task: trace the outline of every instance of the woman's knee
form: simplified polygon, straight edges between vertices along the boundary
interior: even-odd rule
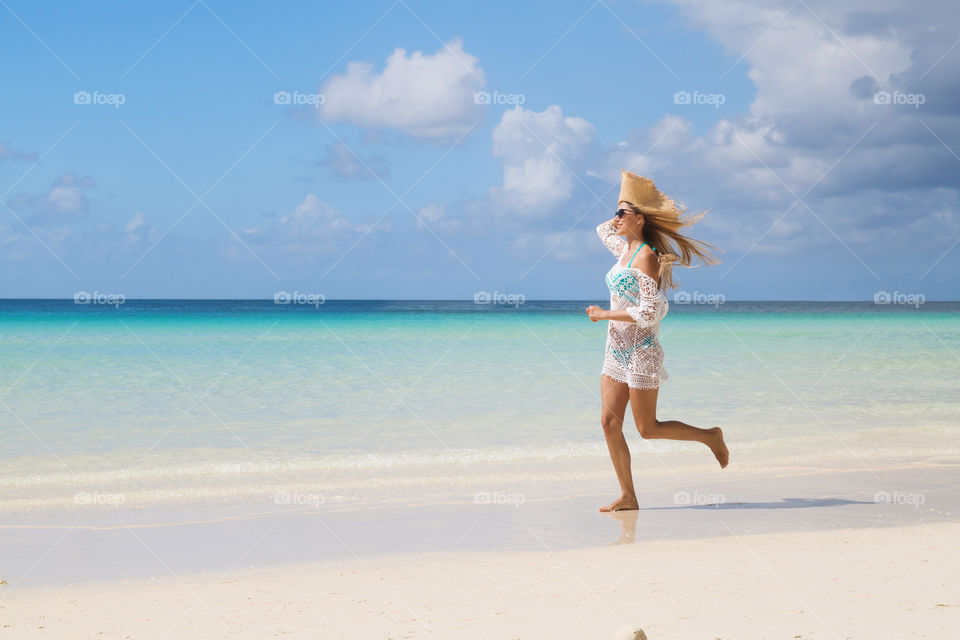
[[[658,425],[659,421],[653,420],[655,421],[642,421],[637,423],[637,429],[642,439],[654,439],[658,438]]]
[[[623,421],[616,416],[611,414],[605,414],[601,416],[601,425],[604,433],[615,433],[623,430]]]

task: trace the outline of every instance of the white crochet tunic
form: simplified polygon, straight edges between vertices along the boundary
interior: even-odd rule
[[[611,294],[610,308],[627,312],[635,322],[609,320],[605,354],[602,373],[615,380],[626,383],[631,388],[644,389],[657,388],[669,377],[664,365],[665,356],[657,336],[661,320],[666,316],[669,306],[665,294],[660,291],[656,281],[639,269],[624,267],[621,262],[629,244],[618,235],[612,223],[606,222],[599,225],[596,229],[601,240],[618,260],[606,275],[606,282]]]

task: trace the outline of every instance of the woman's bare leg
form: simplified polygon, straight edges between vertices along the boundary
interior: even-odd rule
[[[621,488],[621,497],[605,507],[601,507],[599,511],[615,511],[631,509],[639,509],[632,478],[630,452],[622,431],[626,407],[630,397],[628,386],[601,374],[601,396],[602,400],[601,423],[608,448]]]
[[[630,399],[636,426],[642,438],[649,439],[667,439],[685,441],[698,441],[708,446],[714,454],[721,468],[725,468],[729,461],[729,452],[725,443],[721,427],[701,429],[676,420],[660,421],[656,419],[656,408],[658,389],[629,389]]]

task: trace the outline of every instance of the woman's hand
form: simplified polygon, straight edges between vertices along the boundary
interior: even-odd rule
[[[589,317],[591,321],[595,322],[606,319],[606,315],[607,311],[596,305],[592,305],[586,308],[586,312]]]

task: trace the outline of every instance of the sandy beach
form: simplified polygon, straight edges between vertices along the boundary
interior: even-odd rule
[[[960,533],[959,523],[726,536],[708,539],[668,540],[559,551],[431,552],[302,564],[65,587],[28,588],[4,595],[3,638],[317,638],[388,639],[410,638],[613,639],[627,627],[642,628],[650,638],[844,638],[950,638],[960,623],[960,560],[955,543]]]
[[[523,501],[470,501],[374,508],[297,510],[174,524],[118,523],[93,527],[3,528],[9,561],[1,591],[4,638],[408,638],[613,639],[639,627],[651,638],[786,638],[805,639],[950,638],[960,622],[960,560],[955,460],[921,463],[766,473],[740,471],[642,475],[641,510],[610,514],[596,513],[606,494],[592,487],[578,495],[557,483],[553,499],[532,493]]]

